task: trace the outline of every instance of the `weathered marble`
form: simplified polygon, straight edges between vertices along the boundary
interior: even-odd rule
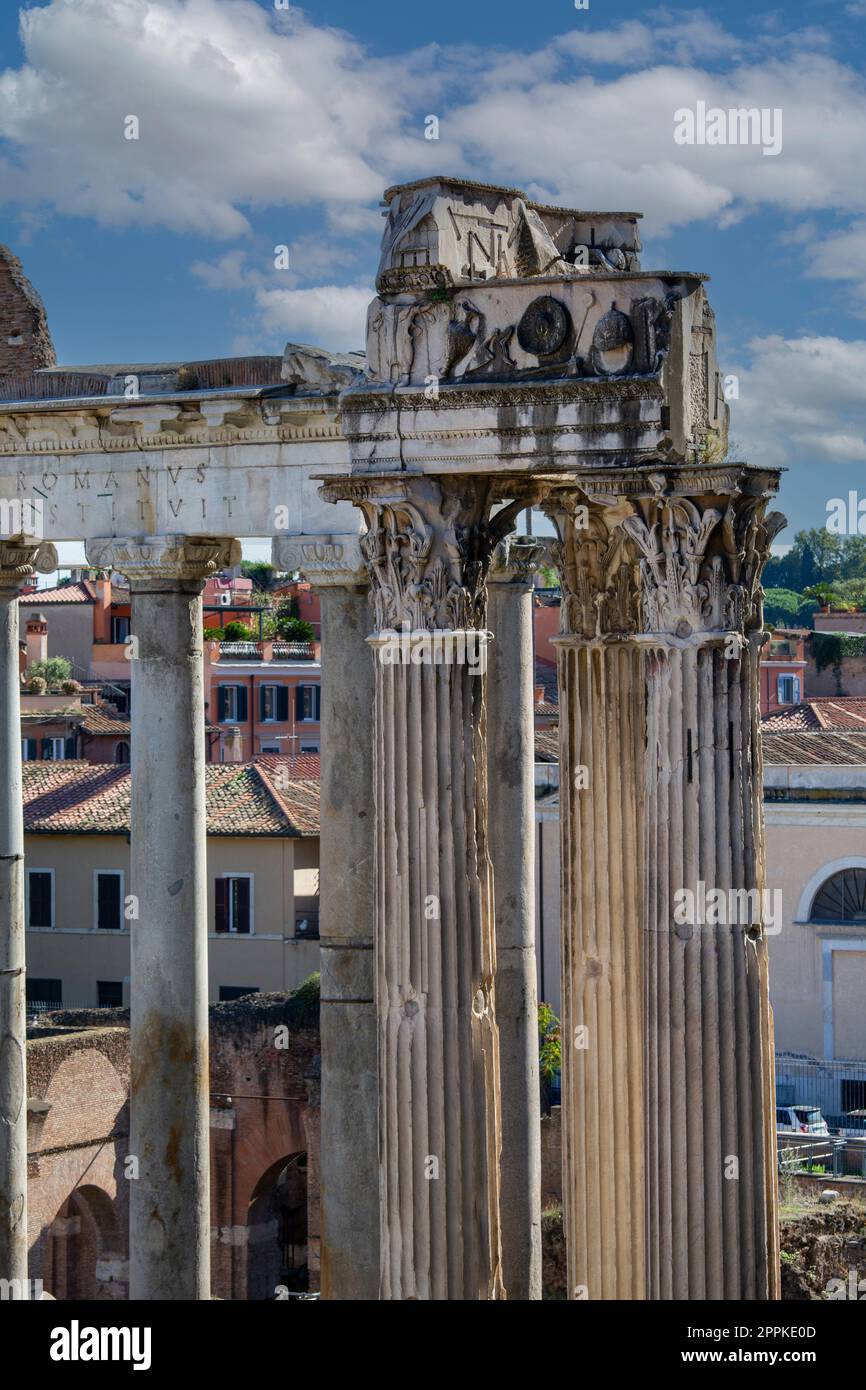
[[[0,540],[0,775],[0,1279],[14,1281],[9,1287],[9,1298],[27,1299],[27,1099],[25,1065],[26,1033],[23,810],[22,799],[18,600],[21,587],[35,572],[52,570],[58,562],[55,549],[32,536],[21,536]]]
[[[560,651],[563,928],[564,1183],[571,1296],[578,1298],[766,1299],[778,1296],[772,1046],[764,937],[760,914],[763,865],[757,675],[762,623],[760,573],[782,518],[765,510],[778,474],[739,464],[698,469],[684,467],[579,476],[580,488],[555,492],[547,504],[560,532],[563,597]],[[698,893],[700,885],[751,894],[748,920],[685,924],[676,917],[682,889]]]

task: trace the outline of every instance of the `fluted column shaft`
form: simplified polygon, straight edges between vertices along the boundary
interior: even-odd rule
[[[492,545],[488,528],[489,484],[461,480],[460,486],[404,476],[325,484],[324,496],[359,501],[370,528],[361,543],[370,568],[375,617],[371,639],[375,678],[374,783],[376,827],[376,996],[378,1023],[381,1299],[493,1299],[501,1296],[498,1163],[500,1139],[492,873],[488,849],[484,666],[489,637],[484,627],[483,584]]]
[[[643,848],[640,830],[640,776],[644,758],[642,654],[627,642],[604,645],[564,635],[557,641],[561,720],[560,776],[563,942],[562,970],[563,1138],[563,1187],[571,1298],[638,1299],[645,1297],[645,1226],[642,942],[640,930]]]
[[[89,542],[88,560],[117,569],[129,579],[132,606],[131,897],[128,914],[131,936],[131,1009],[130,1158],[130,1298],[145,1300],[210,1300],[210,1197],[206,836],[201,592],[208,575],[241,558],[237,541],[163,537],[131,541]]]
[[[646,797],[647,919],[647,1112],[651,1159],[648,1173],[649,1297],[665,1299],[764,1299],[778,1295],[774,1149],[772,1043],[761,899],[763,884],[761,779],[757,724],[759,643],[744,642],[738,656],[726,655],[726,639],[696,643],[654,642],[647,650],[647,716],[648,748]],[[687,904],[682,889],[694,896]]]
[[[660,465],[614,476],[580,477],[582,492],[560,490],[550,506],[560,531],[563,602],[560,640],[563,894],[564,1184],[572,1298],[764,1299],[778,1295],[772,1052],[762,901],[763,863],[757,669],[762,627],[760,572],[782,518],[764,511],[777,477],[741,464],[693,470]],[[694,910],[711,891],[724,896],[726,916],[706,919]]]
[[[24,846],[22,791],[18,609],[20,588],[36,569],[47,570],[57,565],[55,549],[24,538],[0,539],[0,1279],[8,1281],[6,1296],[17,1301],[28,1298],[26,1029]]]
[[[502,1130],[500,1173],[503,1280],[510,1300],[541,1299],[541,1178],[539,1050],[535,920],[534,711],[532,574],[546,550],[530,537],[505,539],[495,553],[488,581],[488,618],[493,635],[488,672],[488,747],[490,783],[497,790],[490,803],[489,822],[495,886],[496,1006],[499,1041]]]

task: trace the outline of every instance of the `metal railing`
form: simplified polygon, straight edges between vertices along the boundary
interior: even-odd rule
[[[35,1001],[27,1000],[26,1005],[26,1014],[28,1021],[39,1017],[45,1013],[79,1010],[93,1010],[99,1008],[111,1008],[122,1007],[117,1005],[100,1005],[92,1003],[47,1001]]]
[[[260,661],[264,659],[263,643],[250,641],[220,641],[219,659],[235,659]],[[283,641],[277,639],[272,642],[272,654],[274,659],[291,660],[315,660],[315,649],[312,643],[304,642]]]
[[[866,1060],[839,1061],[818,1059],[805,1054],[789,1052],[776,1052],[776,1103],[780,1106],[819,1107],[830,1130],[845,1130],[853,1135],[862,1134],[866,1137]]]

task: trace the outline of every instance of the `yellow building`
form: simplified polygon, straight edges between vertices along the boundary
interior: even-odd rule
[[[108,1006],[127,1002],[130,967],[130,933],[137,929],[135,886],[129,882],[130,776],[129,767],[66,761],[24,764],[24,790],[28,1001],[33,1005]],[[267,762],[207,766],[209,997],[214,1002],[251,990],[291,990],[318,968],[319,793],[317,759],[271,759]]]

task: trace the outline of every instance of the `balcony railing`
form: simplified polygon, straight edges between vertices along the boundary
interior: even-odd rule
[[[265,661],[269,659],[278,660],[307,661],[315,660],[316,654],[314,644],[300,641],[267,640],[263,642],[243,641],[220,641],[219,646],[219,659],[224,660]]]

